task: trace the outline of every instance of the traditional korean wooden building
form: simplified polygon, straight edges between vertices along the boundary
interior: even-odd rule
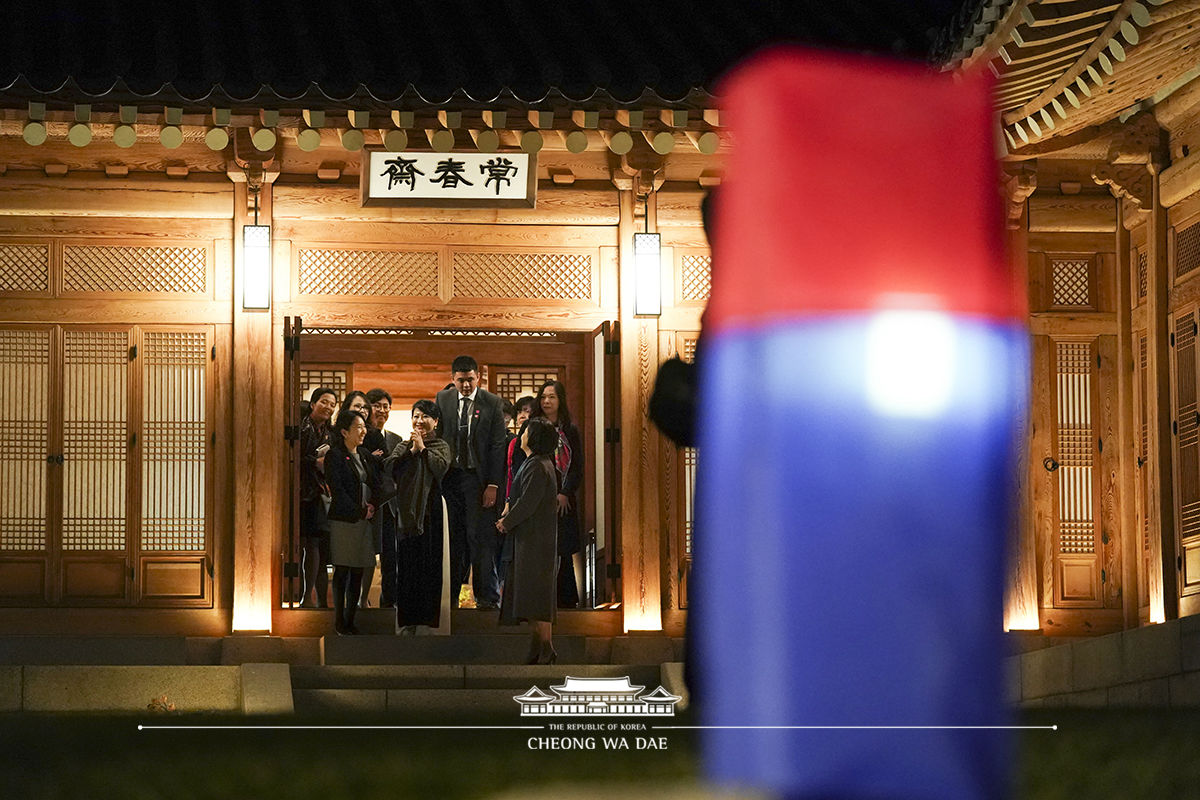
[[[1010,627],[1056,633],[1109,632],[1196,611],[1200,584],[1200,494],[1195,340],[1200,252],[1200,93],[1194,51],[1200,8],[1190,0],[926,3],[753,4],[598,3],[564,9],[517,1],[482,12],[466,2],[362,7],[300,2],[276,13],[248,1],[193,15],[180,8],[154,20],[88,3],[10,4],[9,29],[25,31],[0,53],[0,381],[8,454],[0,463],[0,629],[8,633],[321,634],[327,616],[289,607],[296,562],[288,444],[300,396],[308,386],[392,390],[397,416],[444,385],[454,355],[475,354],[490,389],[512,400],[554,375],[565,382],[586,443],[585,530],[591,531],[579,569],[591,610],[564,618],[565,631],[682,631],[690,558],[690,488],[696,454],[671,447],[644,416],[657,364],[676,354],[691,358],[708,289],[709,254],[698,211],[704,192],[719,183],[728,142],[713,87],[723,69],[765,42],[781,39],[935,58],[939,69],[994,69],[1015,267],[1028,270],[1036,362],[1024,523],[1008,606]],[[362,169],[371,151],[531,156],[536,196],[518,205],[373,202]],[[661,235],[658,280],[637,282],[633,233]],[[269,226],[269,271],[258,285],[243,226]],[[657,288],[661,314],[634,313],[645,288]]]
[[[392,5],[232,3],[213,10],[159,9],[152,19],[131,7],[66,2],[6,4],[6,28],[23,32],[0,52],[0,376],[11,451],[0,467],[0,629],[10,633],[321,634],[328,615],[290,608],[297,557],[289,453],[300,395],[311,386],[392,390],[398,416],[445,385],[454,356],[472,353],[482,365],[486,386],[511,400],[551,377],[563,380],[586,442],[585,551],[579,565],[587,605],[604,607],[563,621],[566,631],[681,630],[687,602],[690,483],[695,457],[665,444],[644,414],[658,362],[692,352],[708,287],[708,247],[700,225],[699,199],[720,180],[726,141],[711,86],[726,66],[776,36],[922,54],[929,46],[929,11],[900,10],[882,29],[845,25],[817,3],[804,14],[761,6],[698,11],[683,3],[597,3],[569,10],[522,2],[487,8],[459,2]],[[361,165],[374,150],[528,156],[536,177],[522,203],[450,208],[436,200],[396,206],[367,200]],[[661,235],[661,269],[650,283],[662,313],[635,315],[634,231]],[[268,271],[252,272],[264,251],[246,247],[244,225],[269,229]]]
[[[1033,402],[1020,546],[1007,606],[1008,626],[1054,634],[1094,634],[1130,628],[1200,611],[1200,543],[1195,379],[1196,279],[1200,261],[1200,70],[1195,50],[1200,36],[1200,7],[1190,2],[1018,2],[982,2],[959,12],[959,36],[948,37],[942,55],[947,67],[962,70],[985,65],[998,75],[997,109],[1008,196],[1010,240],[1017,268],[1028,270],[1034,359]]]

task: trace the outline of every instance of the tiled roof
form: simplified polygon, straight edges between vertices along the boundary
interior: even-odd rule
[[[662,104],[687,106],[703,102],[724,70],[743,56],[773,41],[789,41],[926,58],[941,28],[950,21],[962,0],[492,0],[483,3],[466,0],[344,0],[276,2],[272,0],[174,0],[168,3],[109,0],[3,0],[6,45],[0,49],[0,96],[9,103],[29,99],[70,102],[136,103],[151,101],[184,105],[290,107],[424,108],[443,105],[513,106]]]

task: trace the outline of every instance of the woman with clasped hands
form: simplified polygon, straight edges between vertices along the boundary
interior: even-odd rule
[[[385,462],[385,469],[390,469],[397,488],[399,518],[396,553],[396,624],[399,632],[406,635],[416,634],[418,624],[436,628],[440,623],[443,551],[443,523],[441,481],[449,468],[451,455],[449,445],[437,436],[436,430],[440,412],[436,403],[422,398],[412,407],[412,435],[410,440],[399,442]]]
[[[543,418],[530,418],[520,438],[520,446],[527,456],[514,477],[508,510],[496,524],[498,530],[506,534],[502,558],[505,563],[506,582],[502,598],[500,624],[514,625],[523,619],[531,624],[531,640],[527,663],[554,664],[558,657],[551,640],[551,629],[556,610],[557,538],[557,475],[552,459],[559,438],[554,426]]]

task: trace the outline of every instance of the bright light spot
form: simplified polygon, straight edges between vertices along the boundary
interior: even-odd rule
[[[879,413],[890,416],[928,418],[938,414],[948,406],[953,386],[955,359],[955,329],[949,317],[940,312],[898,310],[881,312],[870,321],[867,336],[867,392],[870,405]]]

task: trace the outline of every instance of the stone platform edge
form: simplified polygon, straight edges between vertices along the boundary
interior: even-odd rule
[[[0,713],[24,712],[47,713],[76,712],[156,715],[159,711],[181,713],[218,713],[256,715],[291,714],[294,710],[289,666],[282,663],[248,663],[235,666],[112,666],[90,665],[51,666],[0,666]]]
[[[1006,695],[1011,704],[1024,708],[1061,707],[1086,708],[1200,708],[1200,616],[1191,616],[1126,631],[1030,651],[1006,659]]]

